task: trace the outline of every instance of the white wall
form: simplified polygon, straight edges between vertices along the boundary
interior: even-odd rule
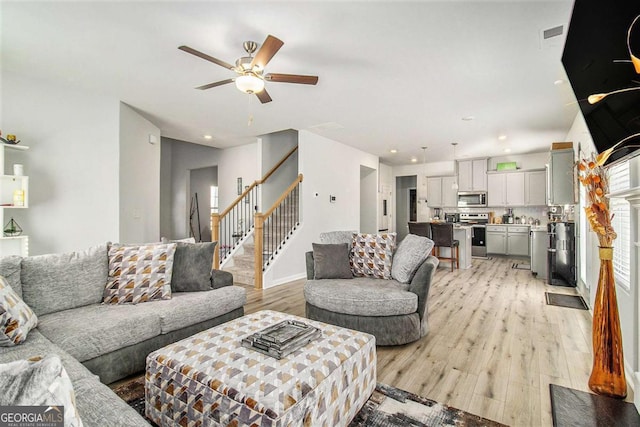
[[[176,239],[189,237],[189,217],[191,193],[189,183],[191,170],[207,167],[218,166],[221,161],[223,150],[212,147],[162,137],[162,168],[161,172],[163,209],[167,207],[166,198],[170,199],[169,205],[170,211],[163,211],[161,215],[163,227],[161,231],[162,236]],[[235,181],[231,188],[226,188],[226,192],[235,191]],[[225,208],[228,204],[220,204],[220,208]],[[230,180],[226,180],[225,185],[231,185]],[[234,165],[227,165],[227,169],[232,169]],[[219,181],[219,193],[222,189]],[[203,207],[201,203],[200,208],[202,214]],[[243,166],[238,162],[239,167]],[[169,181],[165,178],[169,176]],[[166,228],[168,223],[170,228]]]
[[[258,150],[258,142],[225,149],[220,152],[218,174],[219,198],[219,206],[221,211],[228,207],[238,196],[237,189],[237,178],[241,176],[243,184],[243,188],[261,177]]]
[[[120,213],[119,236],[118,242],[137,243],[159,241],[160,237],[160,132],[159,128],[139,114],[128,105],[120,102],[120,137],[119,170],[120,174],[119,185],[119,207]],[[150,143],[150,137],[154,139],[154,144]]]
[[[25,164],[25,173],[30,177],[29,208],[18,212],[6,212],[7,219],[13,215],[30,238],[30,254],[34,255],[46,253],[79,250],[111,240],[116,241],[119,236],[119,126],[120,104],[117,99],[49,81],[40,81],[3,70],[1,77],[3,91],[1,100],[3,113],[0,119],[0,128],[4,133],[15,133],[30,150],[17,157],[7,155],[7,163],[19,162]]]
[[[298,145],[298,131],[293,129],[260,136],[258,143],[261,168],[260,175],[263,176],[285,156],[290,150]],[[263,212],[267,211],[297,177],[298,173],[298,153],[294,152],[269,178],[261,187],[261,209]]]
[[[299,169],[304,177],[301,187],[302,224],[294,239],[286,245],[275,263],[264,274],[264,288],[305,277],[305,252],[311,251],[313,242],[318,242],[320,232],[336,230],[358,230],[360,217],[360,165],[378,170],[379,161],[378,157],[312,133],[307,131],[299,131]],[[336,203],[330,203],[329,195],[336,195]]]

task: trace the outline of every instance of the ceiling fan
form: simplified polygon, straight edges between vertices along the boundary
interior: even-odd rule
[[[244,49],[248,55],[240,58],[235,62],[235,66],[184,45],[178,49],[214,63],[237,73],[236,77],[203,85],[195,88],[200,90],[204,90],[234,82],[237,88],[243,92],[256,95],[263,104],[273,101],[265,88],[265,81],[315,85],[319,81],[317,76],[274,73],[264,73],[264,68],[282,46],[284,42],[269,34],[256,54],[252,56],[258,46],[257,42],[247,41],[243,43]]]

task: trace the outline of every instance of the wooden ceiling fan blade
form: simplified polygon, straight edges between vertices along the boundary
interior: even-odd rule
[[[264,79],[268,81],[302,84],[316,85],[318,81],[318,76],[302,75],[289,74],[275,73],[269,73],[264,76]]]
[[[232,79],[228,79],[203,85],[195,88],[195,89],[204,90],[223,85],[234,82],[235,79],[231,78]]]
[[[263,89],[262,91],[256,93],[256,95],[262,104],[264,104],[272,101],[272,99],[266,90],[267,89]]]
[[[254,58],[251,63],[251,67],[258,66],[263,70],[267,64],[282,46],[284,43],[279,39],[269,34],[256,54]]]
[[[231,70],[234,70],[234,67],[230,64],[224,61],[218,59],[199,51],[184,45],[177,48],[183,51],[191,54],[206,60]]]

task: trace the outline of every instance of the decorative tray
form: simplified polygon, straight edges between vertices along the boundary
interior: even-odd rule
[[[321,336],[321,331],[317,328],[302,322],[291,320],[286,320],[257,332],[242,339],[242,346],[265,354],[275,358],[280,359],[302,347]]]

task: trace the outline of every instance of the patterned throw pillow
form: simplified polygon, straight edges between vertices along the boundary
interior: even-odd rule
[[[5,347],[13,346],[22,343],[27,337],[28,332],[36,326],[38,321],[37,317],[31,309],[13,290],[8,284],[4,277],[0,276],[0,346]]]
[[[371,234],[354,233],[353,236],[351,256],[351,268],[354,276],[363,277],[371,277],[383,279],[391,279],[392,256],[396,246],[396,232],[393,233]]]
[[[64,418],[64,427],[82,427],[83,425],[77,410],[74,390],[70,379],[60,360],[59,356],[51,354],[45,357],[35,357],[28,360],[20,360],[0,365],[0,406],[49,406],[48,411],[53,411],[54,420]],[[24,424],[17,422],[16,425],[31,425],[31,423]],[[37,422],[32,425],[44,425],[48,423],[41,424]]]
[[[104,294],[103,302],[108,304],[141,303],[154,300],[171,299],[171,280],[176,243],[171,244],[160,244],[137,246],[110,246],[109,251],[109,275]]]

